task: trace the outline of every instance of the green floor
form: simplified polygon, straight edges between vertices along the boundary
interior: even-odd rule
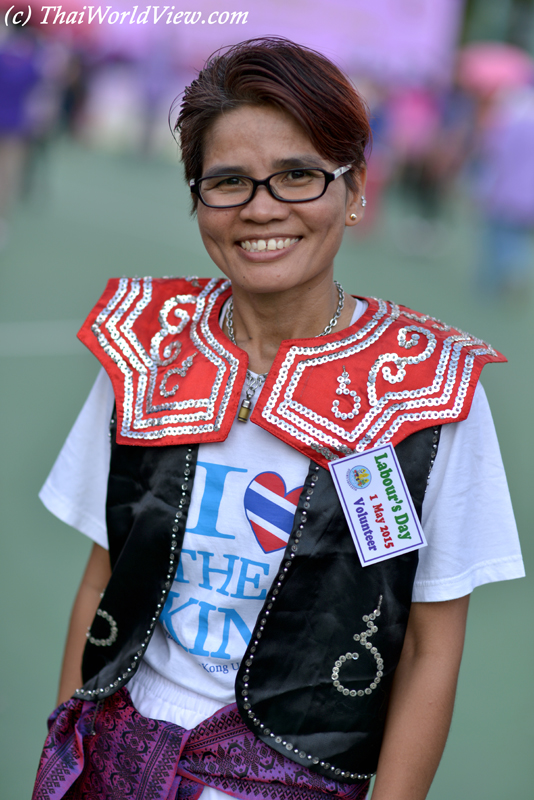
[[[9,246],[0,254],[0,348],[2,375],[2,556],[0,560],[2,671],[0,702],[0,799],[25,800],[29,797],[49,711],[53,708],[62,648],[70,606],[90,546],[83,536],[55,520],[40,504],[36,494],[96,375],[98,365],[71,336],[102,290],[107,277],[125,274],[215,274],[187,209],[188,197],[177,166],[85,151],[70,143],[55,149],[39,174],[35,195],[15,212]],[[497,425],[528,567],[534,554],[530,507],[533,439],[530,420],[534,382],[532,363],[534,302],[531,296],[489,305],[472,296],[470,267],[477,246],[471,210],[465,200],[457,197],[437,256],[404,256],[396,245],[406,219],[393,199],[379,233],[364,239],[348,238],[337,261],[337,276],[349,291],[395,299],[477,334],[510,356],[510,364],[486,367],[483,377]],[[534,794],[533,582],[528,579],[477,589],[472,600],[465,657],[460,678],[457,708],[444,758],[429,796],[431,800],[531,800]]]

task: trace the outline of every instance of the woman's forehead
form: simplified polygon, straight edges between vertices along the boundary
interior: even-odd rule
[[[259,163],[273,169],[283,169],[296,166],[314,166],[323,167],[328,165],[327,160],[319,154],[307,134],[294,118],[286,112],[271,106],[244,106],[219,115],[205,135],[204,144],[203,175],[217,166],[234,167],[239,171]]]

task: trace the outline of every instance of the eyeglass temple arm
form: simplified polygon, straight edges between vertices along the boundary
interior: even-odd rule
[[[351,169],[353,165],[349,164],[339,168],[333,171],[334,180],[335,179],[336,179]]]

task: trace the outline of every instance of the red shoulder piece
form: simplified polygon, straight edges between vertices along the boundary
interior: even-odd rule
[[[236,413],[240,392],[246,376],[246,359],[241,351],[230,343],[221,332],[218,317],[223,303],[230,294],[229,281],[191,278],[154,278],[110,279],[102,296],[77,335],[102,363],[113,384],[118,414],[117,441],[124,444],[158,445],[225,440]]]
[[[324,466],[332,459],[390,442],[394,444],[421,428],[464,419],[468,414],[478,377],[485,363],[507,360],[488,344],[435,319],[385,301],[367,298],[368,310],[353,326],[328,336],[282,342],[250,420]],[[113,382],[118,416],[117,441],[124,444],[151,445],[214,442],[226,439],[235,418],[247,367],[247,354],[231,343],[220,329],[219,314],[231,291],[229,281],[188,278],[110,279],[104,293],[79,332],[79,337],[99,359]]]
[[[319,338],[283,342],[252,415],[250,419],[322,464],[346,455],[390,442],[394,445],[419,429],[467,418],[481,369],[486,363],[506,361],[505,357],[484,342],[433,318],[385,301],[366,298],[369,305],[364,315],[352,326],[339,333]]]

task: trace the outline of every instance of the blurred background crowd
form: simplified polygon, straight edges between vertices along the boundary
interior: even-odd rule
[[[311,35],[311,43],[334,57],[351,75],[371,108],[374,143],[369,162],[368,213],[359,235],[376,232],[388,204],[383,200],[393,194],[401,201],[403,212],[393,236],[401,252],[426,258],[448,246],[448,208],[457,192],[466,196],[477,210],[472,285],[479,296],[507,294],[521,298],[532,281],[534,204],[534,1],[518,0],[441,0],[434,4],[434,29],[427,27],[426,47],[434,47],[434,56],[418,59],[402,53],[402,31],[395,45],[398,59],[387,53],[387,36],[366,51],[356,24],[348,41],[337,31]],[[291,37],[294,25],[272,26],[264,16],[254,22],[258,9],[252,6],[246,26],[221,26],[196,36],[198,30],[157,25],[135,26],[40,24],[37,13],[28,25],[0,26],[0,249],[8,247],[10,219],[18,202],[43,189],[41,174],[52,149],[71,139],[81,147],[134,155],[141,159],[176,159],[176,146],[169,132],[167,118],[170,105],[213,47],[262,33],[281,32]],[[428,2],[397,0],[399,10],[428,16]],[[312,3],[317,28],[328,8],[322,3]],[[306,3],[295,0],[284,5],[297,19]],[[337,0],[339,14],[363,4]],[[299,40],[308,44],[310,27],[300,27]],[[62,10],[81,9],[75,0],[71,0]],[[275,1],[265,5],[280,12],[283,6]],[[8,0],[0,0],[0,8],[8,9]]]

